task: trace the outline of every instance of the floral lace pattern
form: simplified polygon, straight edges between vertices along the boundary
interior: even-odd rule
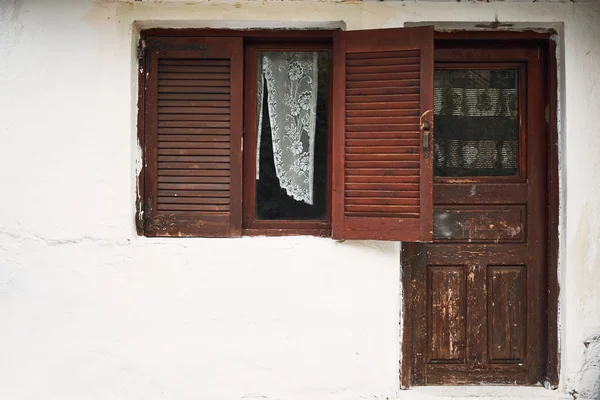
[[[518,140],[519,136],[518,121],[519,96],[518,70],[483,70],[439,69],[434,74],[434,112],[435,116],[434,135],[434,173],[438,176],[513,176],[518,173]]]
[[[257,180],[260,166],[260,136],[261,138],[264,92],[266,91],[268,109],[272,138],[276,175],[279,179],[281,187],[286,190],[287,194],[297,200],[313,205],[314,145],[316,122],[316,112],[318,79],[317,52],[268,52],[261,55],[258,78],[259,82],[257,94],[258,106]],[[266,88],[262,86],[266,81]]]

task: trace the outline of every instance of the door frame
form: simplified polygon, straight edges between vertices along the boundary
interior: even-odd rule
[[[548,256],[547,263],[547,285],[548,295],[546,299],[546,342],[542,349],[546,356],[544,386],[556,390],[559,382],[558,308],[559,294],[558,272],[559,240],[558,234],[559,212],[559,179],[557,101],[557,92],[558,88],[557,75],[556,43],[552,38],[557,32],[550,30],[546,32],[527,31],[523,32],[507,31],[502,32],[492,31],[463,31],[435,32],[435,48],[445,48],[467,44],[480,45],[503,42],[506,46],[520,46],[526,44],[538,46],[544,54],[544,69],[546,116],[546,128],[547,140],[546,145],[547,177],[546,207],[547,229],[546,243]],[[426,243],[401,243],[401,280],[403,299],[401,310],[401,351],[400,388],[405,389],[412,387],[414,366],[421,362],[422,355],[413,353],[413,340],[419,340],[412,337],[415,316],[418,309],[417,305],[425,301],[425,293],[417,293],[414,289],[415,284],[412,280],[411,271],[413,265],[423,264],[426,260]]]

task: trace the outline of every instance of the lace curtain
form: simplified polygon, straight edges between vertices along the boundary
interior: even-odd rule
[[[315,138],[318,77],[317,52],[265,52],[259,59],[257,94],[258,98],[257,155],[256,179],[259,179],[260,157],[260,141],[262,133],[263,104],[266,91],[268,112],[271,131],[276,175],[280,181],[280,185],[292,198],[313,205],[314,147]]]
[[[435,119],[434,150],[434,163],[436,176],[454,176],[513,175],[517,172],[518,160],[518,97],[517,88],[518,75],[516,70],[440,70],[435,73],[434,103]]]

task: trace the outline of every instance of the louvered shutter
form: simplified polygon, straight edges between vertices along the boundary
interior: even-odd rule
[[[334,118],[332,232],[335,239],[364,239],[410,241],[432,241],[433,77],[433,27],[337,32],[334,38]]]
[[[145,110],[145,234],[151,236],[180,236],[225,237],[241,235],[242,104],[243,96],[243,44],[241,38],[147,38]]]

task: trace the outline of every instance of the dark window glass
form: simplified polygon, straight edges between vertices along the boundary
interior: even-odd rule
[[[435,114],[434,133],[434,175],[439,176],[514,176],[518,174],[518,139],[519,135],[518,116],[518,70],[447,70],[441,69],[435,71],[434,90],[434,110]]]

